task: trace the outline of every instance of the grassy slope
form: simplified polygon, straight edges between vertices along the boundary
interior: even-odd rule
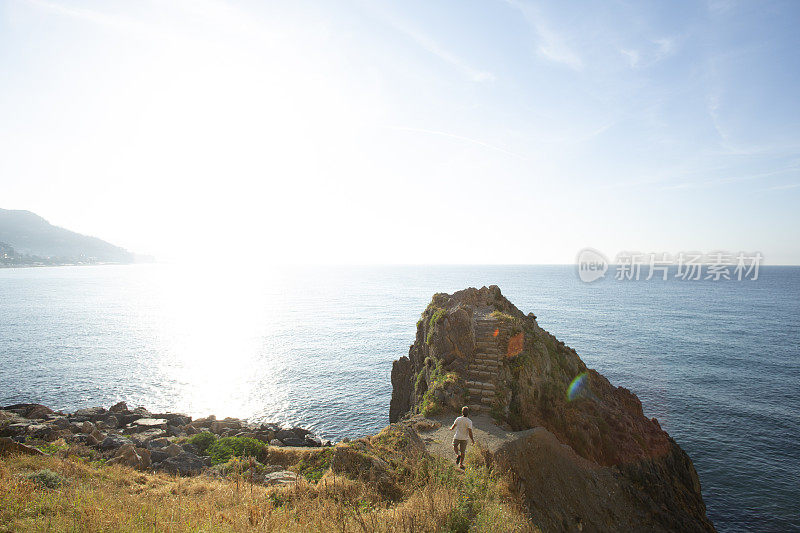
[[[457,472],[449,462],[409,450],[403,435],[388,428],[376,436],[322,451],[270,449],[267,461],[299,471],[301,480],[293,487],[266,487],[249,483],[247,474],[220,479],[205,477],[183,478],[140,472],[121,466],[104,466],[81,459],[64,450],[50,457],[11,456],[0,460],[0,531],[303,531],[494,531],[536,531],[522,512],[519,501],[504,478],[487,468],[479,451],[469,454],[467,473]],[[45,469],[55,472],[65,483],[50,489],[28,476]]]

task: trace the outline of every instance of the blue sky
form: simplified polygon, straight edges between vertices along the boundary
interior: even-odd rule
[[[58,224],[164,258],[190,257],[207,242],[225,242],[229,248],[268,262],[401,263],[569,263],[581,248],[591,246],[612,256],[618,252],[760,251],[770,264],[800,264],[800,35],[798,2],[598,2],[458,1],[224,2],[215,0],[159,2],[0,0],[0,172],[3,194],[0,207],[30,209]]]

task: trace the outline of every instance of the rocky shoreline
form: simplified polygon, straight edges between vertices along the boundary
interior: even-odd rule
[[[139,469],[187,476],[201,474],[212,468],[214,461],[197,443],[204,440],[191,437],[206,432],[209,440],[229,438],[240,439],[233,442],[256,442],[274,447],[315,448],[333,446],[332,442],[315,435],[307,429],[299,427],[283,427],[274,423],[254,423],[235,418],[217,419],[214,415],[193,420],[191,416],[179,413],[153,413],[142,407],[130,409],[124,401],[107,408],[93,407],[78,410],[72,413],[57,412],[41,404],[25,403],[10,405],[0,409],[0,456],[10,453],[44,454],[48,450],[59,446],[68,447],[78,455],[112,464],[120,464]],[[265,473],[266,481],[283,479],[280,471]]]

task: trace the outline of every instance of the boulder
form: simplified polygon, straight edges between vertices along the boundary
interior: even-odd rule
[[[94,429],[87,437],[86,444],[92,446],[98,446],[105,440],[105,436],[97,429]]]
[[[196,455],[200,455],[200,451],[198,447],[194,444],[190,443],[185,443],[182,445],[182,449],[187,452]]]
[[[143,448],[137,448],[129,444],[120,447],[116,452],[113,458],[106,462],[108,465],[119,464],[142,470],[150,467],[151,463],[150,452]]]
[[[185,451],[182,447],[173,443],[163,449],[171,457],[175,457],[181,454]]]
[[[210,428],[211,432],[218,434],[224,433],[233,430],[239,430],[244,426],[241,420],[234,418],[226,418],[223,420],[216,420],[211,423]]]
[[[295,437],[290,437],[285,439],[281,439],[281,440],[285,446],[297,447],[301,447],[306,446],[305,440],[300,439]]]
[[[190,453],[184,452],[174,457],[170,457],[162,461],[156,465],[156,470],[165,472],[176,475],[188,476],[202,473],[206,466],[202,458],[194,454]]]
[[[268,443],[272,446],[282,446],[284,445],[282,441],[276,438],[274,438]]]
[[[146,447],[151,450],[156,449],[164,448],[170,445],[171,441],[164,437],[155,438],[150,440],[145,443]]]
[[[80,432],[87,434],[91,434],[95,429],[95,425],[91,422],[89,421],[84,421],[80,426]]]
[[[321,447],[323,444],[322,439],[314,435],[308,434],[303,438],[305,446],[314,447]]]
[[[71,428],[71,424],[67,418],[63,417],[58,417],[48,422],[48,424],[53,428],[59,430],[66,430]]]
[[[263,483],[268,486],[291,486],[297,483],[298,477],[296,473],[288,470],[280,470],[272,473],[264,474]]]
[[[56,430],[49,426],[45,424],[35,424],[27,427],[27,434],[34,439],[38,439],[50,442],[58,438],[58,434]]]
[[[19,454],[41,456],[48,455],[43,452],[33,447],[16,442],[10,438],[0,437],[0,457],[2,457],[13,454]]]
[[[132,441],[128,438],[123,436],[114,434],[109,434],[100,444],[101,450],[111,450],[119,448],[126,445],[132,445]]]
[[[29,422],[18,422],[16,423],[8,424],[0,429],[0,437],[11,437],[25,435],[27,432],[29,426]]]
[[[430,419],[424,418],[413,423],[414,429],[420,432],[426,432],[433,431],[441,427],[441,423]]]
[[[83,420],[92,420],[101,418],[105,416],[107,412],[104,408],[100,407],[90,407],[92,408],[79,409],[73,413],[73,417]]]
[[[281,429],[275,433],[275,438],[276,438],[282,441],[289,439],[298,438],[296,434],[290,429]]]
[[[96,424],[99,428],[104,429],[116,429],[119,425],[119,419],[114,415],[109,415],[97,421]]]
[[[153,418],[165,419],[169,425],[180,427],[187,425],[192,422],[192,418],[190,416],[180,413],[161,413],[152,415]]]
[[[212,415],[204,418],[200,418],[192,421],[190,425],[196,428],[211,428],[212,423],[216,422],[216,416]]]
[[[109,411],[112,413],[125,413],[128,411],[128,407],[126,403],[127,402],[121,401],[116,404],[110,407]]]
[[[151,464],[155,465],[171,457],[162,449],[150,449],[151,459]]]
[[[32,419],[45,419],[47,414],[48,415],[54,414],[54,411],[44,405],[32,403],[23,403],[19,404],[14,404],[3,408],[3,410],[13,412],[25,418]]]
[[[146,429],[144,430],[155,428],[166,429],[167,425],[167,420],[162,418],[140,418],[133,422],[133,425],[140,427]]]

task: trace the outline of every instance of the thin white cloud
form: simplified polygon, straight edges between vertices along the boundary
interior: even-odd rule
[[[496,79],[495,75],[489,71],[474,67],[470,62],[449,50],[443,46],[433,38],[414,28],[408,23],[395,14],[391,13],[386,9],[379,9],[375,3],[367,2],[361,2],[361,6],[410,39],[416,44],[431,54],[453,67],[473,82],[491,82]]]
[[[417,44],[440,59],[453,66],[464,74],[471,80],[477,82],[490,82],[496,79],[493,73],[474,68],[463,59],[443,47],[430,37],[395,20],[391,22],[394,27],[410,38]]]
[[[519,10],[532,30],[536,33],[537,43],[537,53],[542,57],[550,61],[562,64],[576,70],[582,69],[584,63],[582,59],[568,44],[563,36],[549,25],[545,18],[533,4],[515,0],[506,0],[506,3]]]
[[[620,49],[620,53],[627,58],[628,61],[631,68],[638,68],[640,60],[640,55],[639,51],[630,49]]]
[[[653,39],[646,43],[640,48],[636,49],[630,48],[620,48],[619,53],[625,57],[630,67],[634,69],[643,68],[651,66],[674,54],[677,49],[675,37],[663,37],[665,38]]]
[[[774,186],[763,190],[772,191],[787,190],[791,189],[800,188],[800,183],[791,183],[793,184],[789,184]]]

